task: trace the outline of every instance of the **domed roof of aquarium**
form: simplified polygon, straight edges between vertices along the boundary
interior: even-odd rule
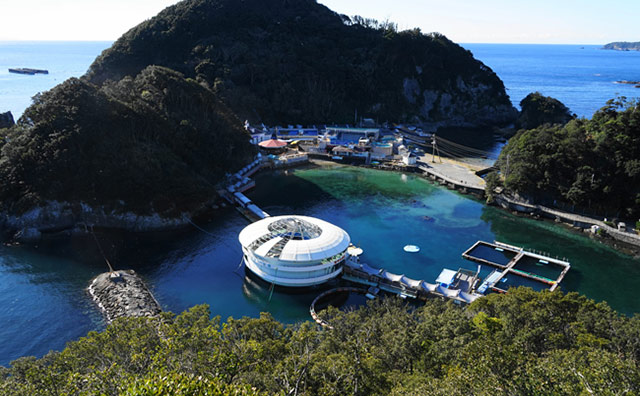
[[[269,258],[274,258],[285,261],[313,261],[328,258],[345,251],[350,244],[350,237],[344,230],[330,223],[316,218],[304,216],[287,215],[283,216],[268,217],[251,224],[243,229],[239,235],[239,240],[242,245],[257,256]]]

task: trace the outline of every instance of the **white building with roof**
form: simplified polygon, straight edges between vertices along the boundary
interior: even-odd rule
[[[342,271],[350,241],[349,235],[342,229],[325,221],[312,217],[288,215],[282,216],[268,217],[251,224],[240,231],[239,238],[243,252],[245,265],[256,275],[266,281],[280,286],[303,287],[321,284],[338,276]]]

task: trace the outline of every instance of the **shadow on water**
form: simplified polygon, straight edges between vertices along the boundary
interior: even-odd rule
[[[278,317],[288,317],[294,321],[305,320],[309,319],[309,308],[311,303],[319,294],[336,286],[337,282],[311,287],[295,289],[276,286],[272,288],[272,285],[257,277],[249,270],[245,268],[243,272],[244,278],[242,287],[242,291],[247,301],[257,308],[262,312],[267,311]]]
[[[247,192],[247,197],[264,209],[265,207],[299,210],[315,204],[337,199],[332,193],[321,188],[317,184],[307,180],[298,176],[300,172],[306,171],[304,169],[295,171],[291,170],[278,170],[271,172],[261,172],[254,177],[256,185],[261,187]],[[319,168],[311,167],[309,168],[315,171]]]

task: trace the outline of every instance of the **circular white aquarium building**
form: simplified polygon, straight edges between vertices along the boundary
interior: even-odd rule
[[[280,286],[295,287],[303,287],[321,284],[340,275],[350,242],[350,237],[345,231],[338,227],[325,221],[312,217],[288,215],[284,216],[268,217],[251,224],[243,229],[239,235],[239,240],[242,246],[245,265],[256,275],[266,281]]]

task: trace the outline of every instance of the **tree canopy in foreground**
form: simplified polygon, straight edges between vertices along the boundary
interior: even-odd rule
[[[265,313],[259,318],[230,319],[222,324],[219,318],[210,319],[208,306],[197,306],[177,316],[166,314],[159,318],[118,319],[102,333],[92,332],[86,337],[71,343],[61,352],[53,352],[40,359],[22,358],[12,362],[11,368],[0,368],[0,393],[37,395],[66,394],[147,395],[174,394],[253,395],[257,394],[340,395],[540,395],[563,394],[631,395],[640,393],[640,316],[628,317],[618,314],[604,303],[596,303],[576,293],[539,292],[520,287],[504,295],[494,294],[476,301],[466,309],[434,299],[417,309],[410,309],[395,298],[373,302],[370,306],[346,313],[332,310],[324,314],[335,330],[323,330],[310,322],[284,326]]]

